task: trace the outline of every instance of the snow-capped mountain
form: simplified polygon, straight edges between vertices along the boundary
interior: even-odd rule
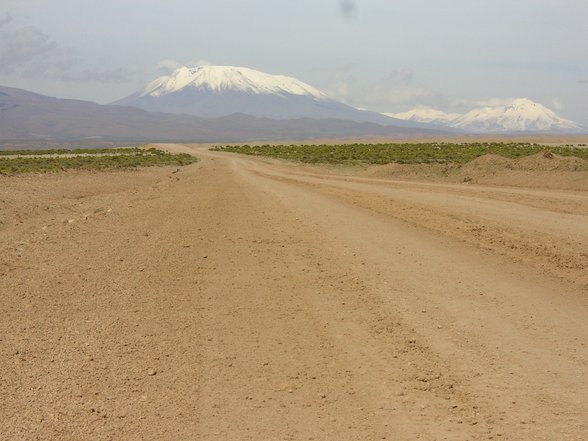
[[[279,120],[306,118],[324,119],[333,118],[395,126],[426,128],[426,125],[392,118],[375,112],[363,111],[329,98],[326,94],[303,82],[291,77],[269,74],[248,68],[228,66],[200,66],[192,68],[182,67],[169,74],[158,78],[137,92],[112,104],[137,107],[149,111],[184,114],[189,114],[207,118],[220,117],[238,113]]]
[[[579,125],[572,121],[560,117],[551,110],[540,104],[527,99],[516,99],[506,106],[490,107],[486,107],[472,110],[453,121],[453,127],[474,131],[489,132],[499,131],[512,132],[516,132],[535,131],[539,132],[552,131],[571,131],[579,129]]]
[[[577,123],[560,117],[551,110],[540,104],[524,98],[518,98],[505,105],[476,108],[464,114],[446,113],[442,111],[424,107],[417,108],[407,112],[386,115],[401,119],[424,122],[471,132],[480,133],[538,132],[574,132],[582,129]]]
[[[438,125],[449,125],[456,119],[462,115],[458,113],[448,113],[428,107],[420,106],[416,108],[406,112],[394,114],[392,113],[384,113],[384,115],[409,121],[428,123]]]
[[[294,78],[278,75],[273,75],[247,68],[240,68],[228,66],[202,66],[194,68],[180,67],[170,75],[161,77],[150,83],[141,91],[141,96],[148,95],[154,97],[159,97],[171,94],[187,88],[196,89],[205,89],[212,92],[221,93],[228,91],[239,92],[262,95],[274,95],[285,96],[290,95],[309,96],[319,100],[328,100],[327,96],[318,90]]]

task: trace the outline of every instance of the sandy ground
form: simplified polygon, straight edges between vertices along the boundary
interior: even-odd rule
[[[403,180],[334,172],[182,146],[166,146],[176,151],[194,151],[202,160],[177,172],[175,167],[112,173],[75,172],[40,176],[0,177],[0,439],[5,440],[501,440],[588,440],[588,193],[577,189],[514,187]]]

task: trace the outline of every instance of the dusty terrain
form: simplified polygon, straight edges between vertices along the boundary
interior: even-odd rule
[[[55,175],[0,177],[0,440],[488,440],[587,440],[588,428],[588,193],[574,187],[550,186],[548,177],[536,188],[423,181],[353,175],[173,145],[168,149],[193,152],[202,160],[192,166],[111,173],[68,172]]]
[[[389,164],[356,169],[355,174],[371,177],[399,179],[420,180],[444,183],[460,183],[556,190],[571,190],[588,191],[588,160],[575,157],[567,157],[555,155],[545,155],[541,153],[517,159],[510,159],[497,155],[484,155],[462,165],[456,164]],[[328,171],[337,168],[330,167],[323,171]]]

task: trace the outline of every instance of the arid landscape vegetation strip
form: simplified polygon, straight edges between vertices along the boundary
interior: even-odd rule
[[[548,147],[543,145],[528,143],[465,143],[461,144],[445,143],[407,143],[405,144],[356,144],[334,145],[270,145],[252,146],[248,145],[234,146],[217,146],[211,150],[232,152],[250,155],[292,160],[307,163],[350,164],[385,164],[389,163],[420,164],[426,163],[437,164],[454,163],[463,164],[486,154],[492,154],[514,159],[540,153],[579,157],[588,160],[588,149],[573,147]]]
[[[12,174],[34,172],[54,172],[73,169],[98,170],[126,169],[140,167],[173,165],[182,166],[196,162],[197,158],[188,154],[172,154],[156,149],[143,149],[135,148],[125,149],[120,148],[116,149],[70,150],[62,149],[56,150],[30,151],[17,157],[0,157],[0,174]],[[20,154],[11,150],[10,155]],[[76,154],[83,154],[83,156],[76,156]],[[103,157],[104,152],[109,154]],[[43,155],[52,155],[46,157]]]
[[[56,149],[34,150],[6,150],[0,151],[0,156],[11,156],[15,155],[26,156],[57,155],[61,155],[66,154],[70,155],[75,154],[82,154],[86,155],[91,154],[115,154],[119,153],[124,154],[141,154],[150,153],[150,150],[146,150],[138,147],[118,147],[116,148],[104,148],[82,149],[81,148],[75,149]]]

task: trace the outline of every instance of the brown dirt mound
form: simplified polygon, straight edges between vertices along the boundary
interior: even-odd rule
[[[491,154],[481,156],[463,165],[451,164],[390,164],[368,167],[362,174],[363,176],[386,179],[426,179],[431,181],[519,187],[529,187],[587,191],[588,187],[588,161],[577,157],[568,157],[556,155],[546,156],[542,153],[518,159],[511,159]]]
[[[538,153],[536,154],[521,158],[515,161],[515,168],[520,170],[541,171],[588,171],[588,161],[581,158],[570,156],[564,156],[553,154]]]
[[[488,154],[479,157],[465,164],[459,168],[462,173],[472,173],[479,174],[494,173],[498,171],[502,171],[507,169],[511,169],[513,165],[514,160],[498,155],[492,154]]]

